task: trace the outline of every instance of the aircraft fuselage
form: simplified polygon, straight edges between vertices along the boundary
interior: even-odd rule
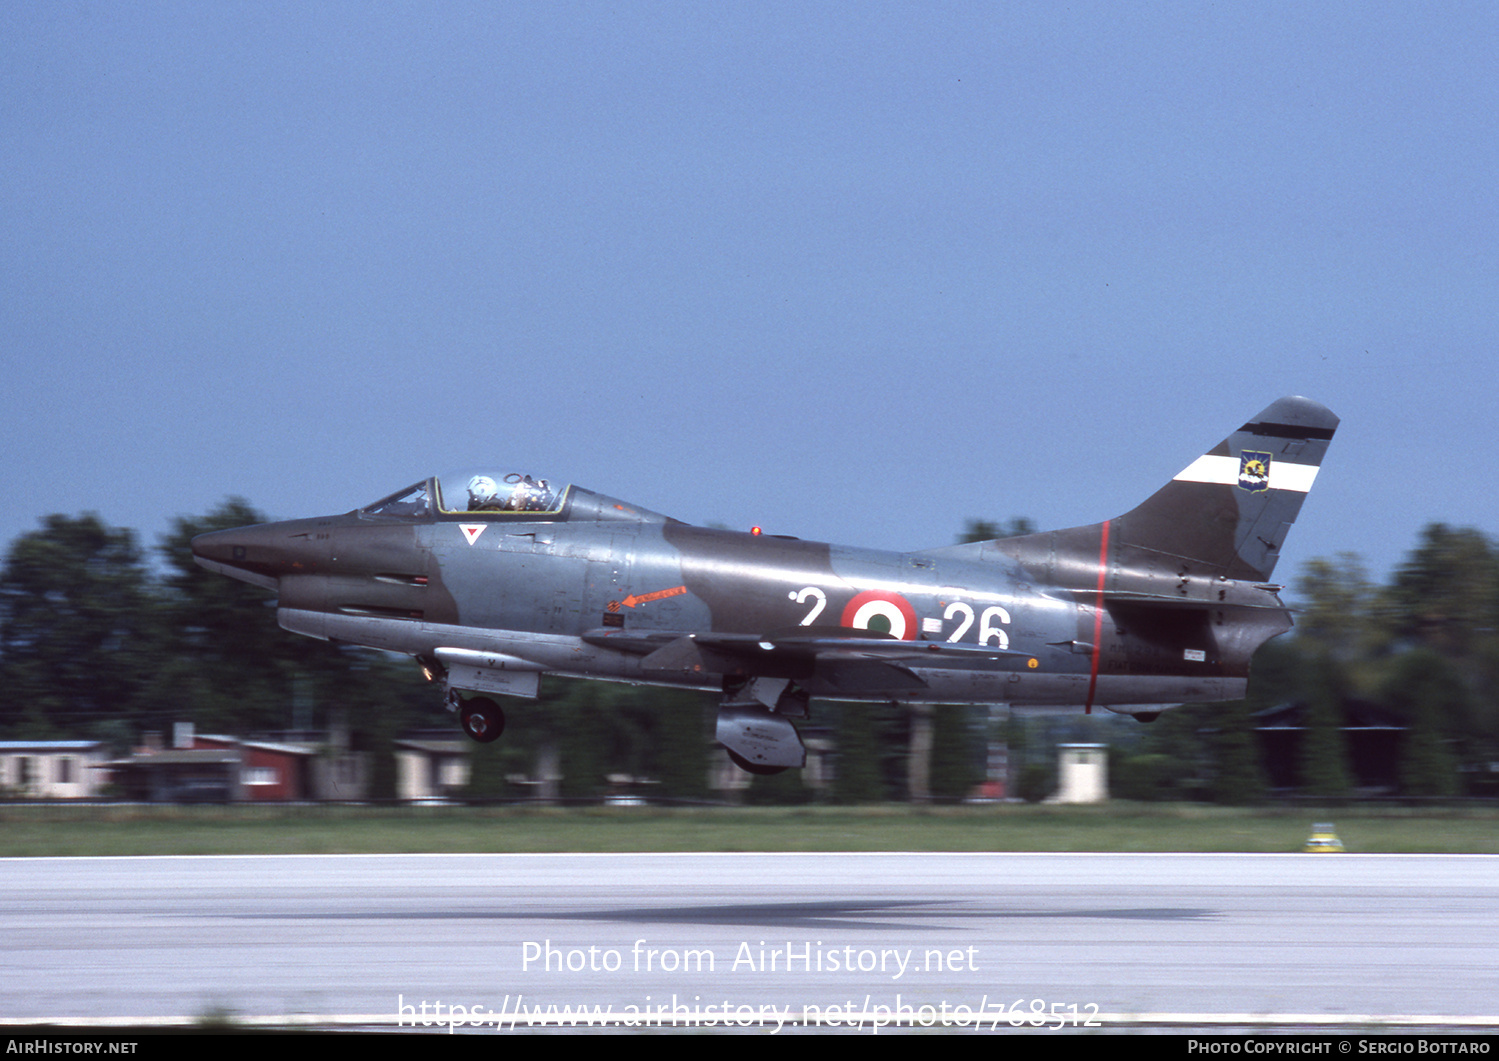
[[[1183,702],[1242,697],[1254,649],[1292,624],[1268,578],[1338,422],[1317,403],[1289,397],[1270,406],[1131,512],[1096,525],[916,552],[893,553],[694,526],[576,486],[553,487],[523,474],[436,477],[346,515],[263,525],[202,535],[192,545],[204,567],[277,590],[279,623],[299,633],[413,655],[453,692],[536,696],[541,673],[723,690],[720,737],[734,751],[737,734],[779,729],[769,744],[798,742],[785,717],[805,717],[808,698],[1102,707],[1146,716]],[[748,736],[738,746],[743,757],[776,766],[792,765],[790,753],[749,754]]]

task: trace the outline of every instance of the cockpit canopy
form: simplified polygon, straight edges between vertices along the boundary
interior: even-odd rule
[[[549,480],[535,478],[525,473],[480,469],[439,476],[403,489],[360,510],[365,515],[422,518],[436,515],[475,516],[508,513],[552,514],[561,511],[568,491],[567,485],[553,486]]]

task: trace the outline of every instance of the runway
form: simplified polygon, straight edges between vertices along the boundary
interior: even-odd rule
[[[911,1026],[987,1032],[1037,1026],[1122,1028],[1412,1027],[1499,1027],[1499,859],[1491,856],[951,854],[756,854],[313,856],[0,860],[0,1019],[9,1024],[64,1020],[181,1023],[218,1015],[253,1023],[506,1032],[579,1017],[645,1027],[720,1028],[787,1034],[810,1027],[875,1032]]]

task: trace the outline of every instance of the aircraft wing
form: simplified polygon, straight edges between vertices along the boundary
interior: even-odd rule
[[[846,628],[798,628],[761,635],[706,632],[664,631],[629,632],[608,628],[600,628],[584,634],[582,639],[589,643],[641,655],[652,655],[667,647],[687,643],[716,651],[753,658],[769,658],[789,656],[822,659],[854,659],[902,661],[943,657],[948,658],[1004,660],[1029,658],[1032,653],[986,646],[945,642],[905,641],[864,630],[841,632]]]
[[[876,673],[907,688],[919,688],[927,684],[910,669],[936,660],[997,661],[1030,659],[1031,654],[996,647],[942,642],[906,641],[861,630],[799,627],[761,635],[671,631],[629,632],[601,627],[584,635],[584,641],[643,656],[642,670],[666,675],[719,673],[809,678],[816,667],[832,684],[853,686],[867,683]]]

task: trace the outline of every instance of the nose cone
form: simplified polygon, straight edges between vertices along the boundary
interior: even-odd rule
[[[298,520],[217,531],[199,535],[192,539],[191,546],[196,562],[206,569],[272,590],[279,590],[279,580],[284,575],[309,572],[317,568],[322,554],[326,552],[313,525],[318,521]]]

